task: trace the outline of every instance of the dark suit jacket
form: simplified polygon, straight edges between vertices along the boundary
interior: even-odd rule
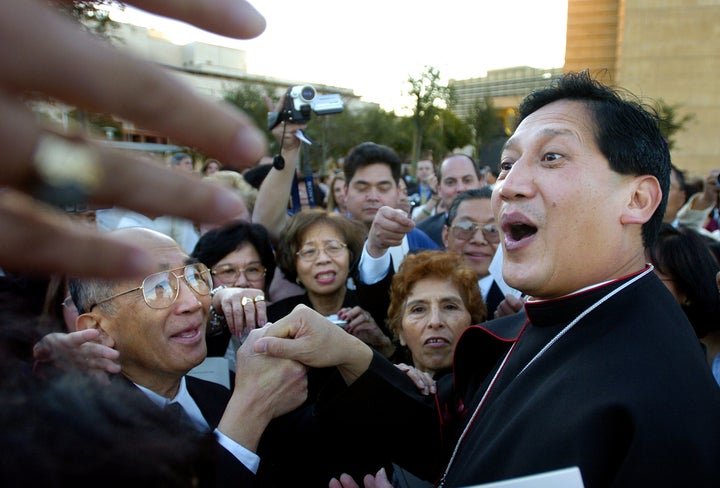
[[[196,403],[212,431],[218,426],[231,395],[230,391],[221,385],[186,375],[186,383],[189,394]],[[209,475],[210,479],[201,479],[201,486],[229,487],[246,486],[255,486],[256,476],[228,451],[217,443],[214,455],[216,462],[214,472]],[[151,402],[131,381],[121,375],[117,375],[114,381],[123,381],[129,386],[131,390],[142,396],[146,401]]]
[[[221,419],[231,395],[230,391],[221,385],[186,375],[186,382],[189,393],[200,409],[204,417],[213,431]],[[251,486],[255,484],[255,475],[231,453],[217,443],[216,458],[216,464],[214,486],[223,487]]]
[[[494,318],[494,314],[496,310],[499,305],[505,298],[501,290],[495,281],[493,281],[486,300],[485,301],[487,312],[487,316],[486,320],[491,320]]]
[[[380,328],[388,337],[392,337],[385,323],[389,301],[389,289],[393,273],[392,266],[384,278],[377,283],[371,285],[367,285],[361,282],[356,273],[353,277],[357,290],[348,289],[341,307],[350,307],[359,306],[369,313]],[[313,307],[306,292],[306,294],[289,297],[269,305],[267,311],[269,321],[274,322],[288,315],[297,305],[303,304],[311,308]]]
[[[427,480],[438,480],[459,441],[456,457],[447,473],[446,486],[467,486],[579,465],[586,487],[686,486],[715,488],[720,475],[718,456],[720,449],[720,394],[694,332],[679,306],[653,272],[629,283],[637,274],[561,298],[527,303],[523,312],[466,329],[455,346],[453,374],[440,379],[436,398],[421,396],[407,377],[376,353],[368,371],[347,388],[335,391],[329,402],[316,408],[340,429],[349,423],[354,430],[376,440],[374,451],[352,452],[355,443],[364,448],[360,437],[342,445],[346,457],[389,454],[392,460]]]
[[[442,250],[444,246],[442,239],[442,229],[446,221],[446,213],[443,212],[430,217],[420,222],[416,227],[424,232],[434,241],[436,242]]]

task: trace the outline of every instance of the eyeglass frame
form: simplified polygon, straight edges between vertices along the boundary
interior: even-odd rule
[[[238,266],[228,263],[226,264],[220,265],[220,267],[233,267],[234,271],[234,277],[232,281],[233,282],[237,281],[240,273],[242,273],[248,281],[256,281],[260,279],[265,277],[267,272],[267,268],[261,264],[257,265],[252,265],[241,268]],[[257,278],[250,278],[246,272],[247,268],[255,266],[262,269],[261,275]],[[211,268],[210,272],[212,276],[217,276],[219,271],[215,268]]]
[[[348,247],[347,243],[344,243],[340,241],[334,239],[325,242],[325,244],[321,247],[316,246],[312,246],[307,249],[303,247],[294,254],[301,260],[307,262],[312,262],[316,260],[320,255],[320,248],[327,256],[334,257],[339,256],[339,254],[343,249],[347,249]],[[312,250],[315,254],[312,256],[303,256],[303,249],[305,249],[308,251]],[[337,250],[329,251],[328,248],[337,243],[339,246]]]
[[[490,223],[482,224],[470,221],[464,220],[450,225],[450,229],[455,239],[465,240],[469,240],[476,234],[478,230],[481,230],[484,238],[491,244],[496,244],[500,242],[499,227],[494,223]],[[468,237],[462,237],[457,235],[456,229],[467,232],[473,231]],[[492,232],[496,238],[492,239],[488,237],[488,232]],[[469,225],[469,228],[463,229],[460,224],[465,224]],[[490,228],[494,229],[494,231],[487,230]]]
[[[180,285],[180,280],[184,279],[189,288],[195,293],[202,296],[208,296],[212,288],[212,275],[209,269],[203,263],[198,262],[186,264],[180,267],[161,271],[147,275],[143,280],[140,286],[118,293],[94,303],[88,308],[88,312],[96,306],[114,299],[126,294],[136,291],[142,291],[143,300],[148,307],[157,310],[167,308],[176,302],[179,295]],[[145,282],[152,277],[164,273],[174,276],[179,284],[175,290],[175,295],[172,300],[167,306],[161,307],[154,307],[150,305],[144,291]],[[206,274],[206,283],[208,286],[207,294],[196,289],[188,280],[184,270],[189,267],[201,267],[200,275]],[[173,272],[179,270],[183,270],[183,274],[179,276]]]

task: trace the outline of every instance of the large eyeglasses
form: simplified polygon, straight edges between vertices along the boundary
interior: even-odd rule
[[[301,260],[309,262],[316,260],[318,258],[321,249],[325,252],[325,254],[331,257],[336,257],[340,255],[347,246],[347,244],[334,240],[329,240],[320,248],[310,246],[301,248],[296,254]]]
[[[199,295],[209,295],[212,285],[210,271],[203,263],[193,263],[186,266],[152,274],[146,277],[140,286],[114,295],[97,302],[87,309],[90,310],[95,306],[129,293],[141,290],[146,304],[152,309],[162,309],[171,306],[176,300],[179,294],[180,279],[184,279],[190,288]],[[182,276],[178,276],[175,272],[182,269]]]
[[[211,273],[223,284],[235,283],[242,273],[248,281],[257,281],[262,279],[266,273],[266,268],[260,265],[250,265],[244,268],[238,266],[233,264],[225,264],[212,269]]]
[[[488,243],[495,244],[500,243],[500,236],[498,227],[494,224],[490,223],[486,224],[480,224],[468,221],[462,221],[452,224],[451,229],[455,238],[461,240],[468,240],[472,238],[480,228],[484,237]]]

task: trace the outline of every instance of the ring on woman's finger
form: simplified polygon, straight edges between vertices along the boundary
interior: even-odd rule
[[[259,295],[253,298],[254,302],[260,302],[265,300],[265,297],[263,295]]]
[[[246,306],[247,304],[251,304],[253,303],[253,299],[249,297],[244,296],[243,298],[242,296],[241,304],[242,306]]]
[[[365,318],[366,321],[369,321],[370,319],[370,314],[367,312],[363,312],[363,314]]]
[[[38,141],[33,157],[33,164],[38,180],[32,189],[33,196],[50,204],[60,206],[67,206],[80,204],[86,202],[98,189],[104,176],[104,172],[100,162],[100,157],[97,151],[81,141],[73,141],[60,136],[48,133],[41,136]]]

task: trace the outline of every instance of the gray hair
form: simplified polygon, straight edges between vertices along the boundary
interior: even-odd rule
[[[69,290],[73,301],[77,309],[79,314],[87,313],[97,303],[109,297],[114,293],[115,287],[115,283],[109,281],[89,278],[72,278],[69,283]],[[110,302],[106,302],[98,306],[103,310],[109,313],[114,313],[114,308]]]

